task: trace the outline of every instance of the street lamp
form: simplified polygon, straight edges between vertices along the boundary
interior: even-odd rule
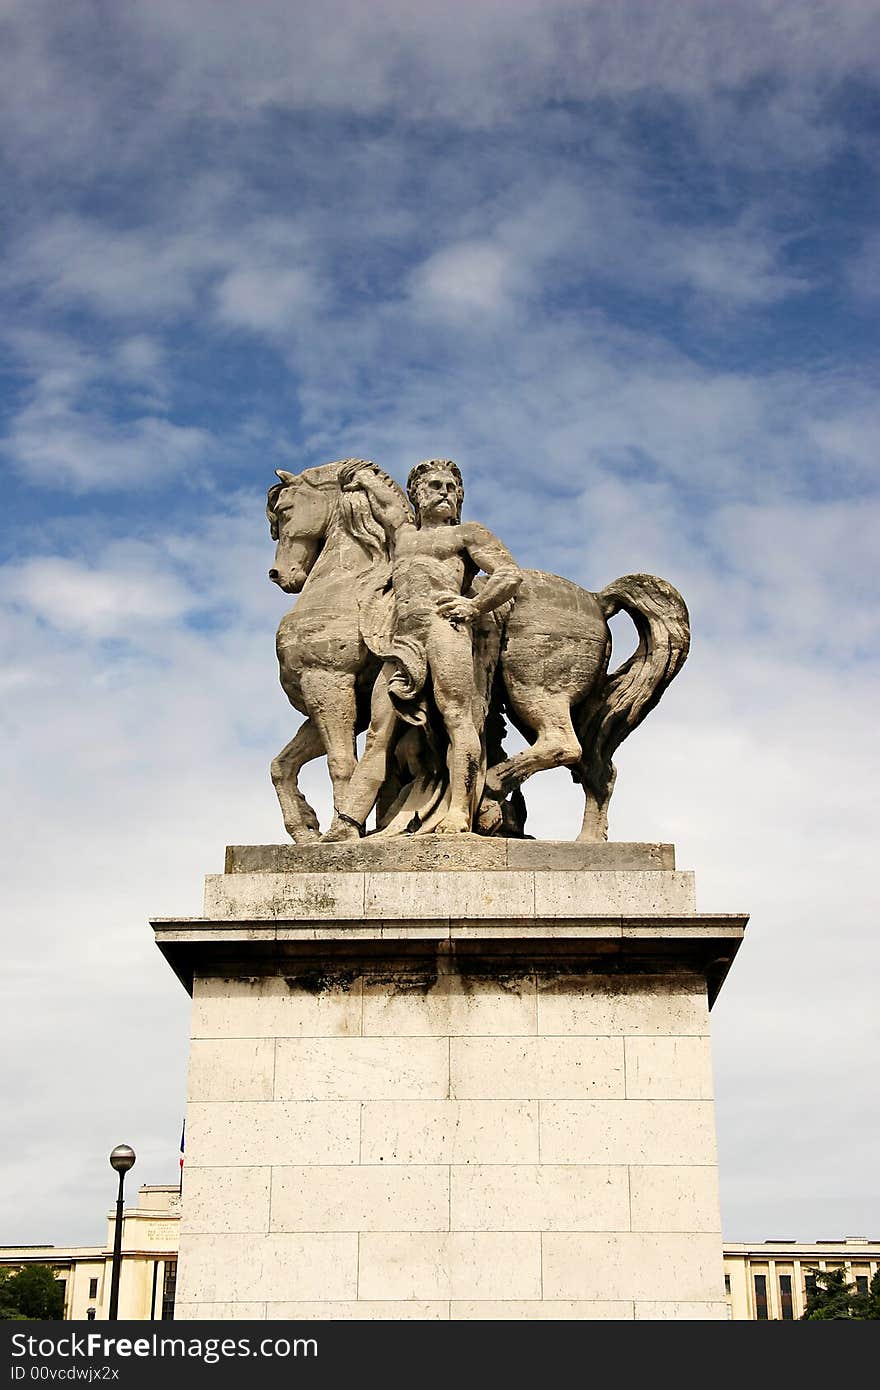
[[[123,1214],[123,1190],[125,1174],[132,1168],[136,1159],[135,1151],[128,1145],[122,1144],[116,1146],[111,1152],[109,1158],[110,1165],[119,1175],[119,1181],[116,1211],[110,1299],[108,1316],[108,1320],[118,1320],[118,1307],[121,1260]]]

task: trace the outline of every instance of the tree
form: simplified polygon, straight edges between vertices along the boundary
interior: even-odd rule
[[[25,1265],[14,1271],[8,1269],[0,1271],[0,1320],[61,1320],[63,1316],[64,1298],[64,1288],[51,1267],[43,1264]]]
[[[814,1286],[808,1293],[803,1320],[832,1320],[843,1319],[870,1320],[880,1318],[880,1270],[873,1278],[867,1293],[860,1293],[854,1284],[848,1283],[845,1269],[825,1270],[813,1270]]]

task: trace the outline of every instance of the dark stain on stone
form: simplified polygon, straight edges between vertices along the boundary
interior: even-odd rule
[[[302,991],[314,995],[333,990],[349,991],[361,972],[348,968],[327,966],[307,969],[294,976],[284,976],[285,982],[291,991]]]

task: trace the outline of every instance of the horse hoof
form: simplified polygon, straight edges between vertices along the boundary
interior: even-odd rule
[[[324,835],[320,837],[322,843],[331,843],[357,841],[361,838],[358,829],[350,823],[335,817],[332,824]]]

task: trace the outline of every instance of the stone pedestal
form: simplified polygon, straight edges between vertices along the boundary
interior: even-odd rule
[[[463,836],[365,841],[351,845],[231,847],[224,874],[207,877],[204,917],[153,923],[158,945],[194,998],[177,1318],[463,1319],[724,1318],[724,1298],[708,1012],[744,932],[745,916],[697,914],[692,873],[675,871],[671,846],[488,840]]]

